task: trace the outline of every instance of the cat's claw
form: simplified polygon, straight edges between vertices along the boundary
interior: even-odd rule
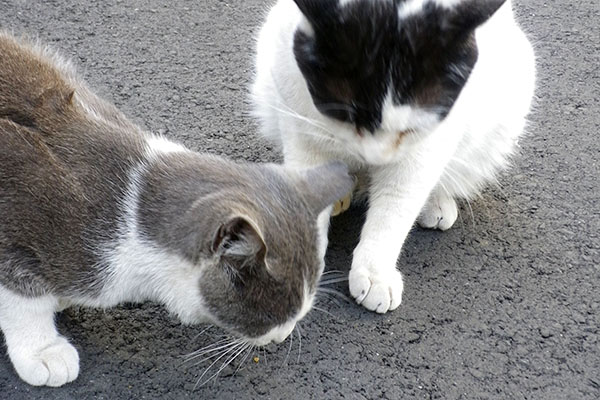
[[[457,206],[455,200],[451,197],[445,194],[438,193],[434,193],[423,208],[416,222],[423,228],[432,229],[438,229],[444,231],[452,227],[458,216]]]
[[[345,197],[335,202],[331,216],[334,217],[348,210],[350,206],[352,198],[352,192],[349,192]]]
[[[33,386],[49,386],[56,387],[61,386],[76,379],[79,372],[79,357],[76,349],[64,338],[59,336],[53,343],[33,353],[29,351],[19,354],[11,353],[11,359],[18,374],[24,381]]]
[[[349,275],[349,286],[351,295],[355,298],[356,302],[369,310],[379,313],[384,313],[396,309],[401,303],[403,288],[403,282],[401,273],[395,269],[383,273],[379,271],[373,272],[366,268],[352,268]]]

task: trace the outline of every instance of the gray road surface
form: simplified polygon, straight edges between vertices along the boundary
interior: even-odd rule
[[[184,327],[155,304],[123,306],[109,311],[68,309],[56,318],[60,331],[71,338],[81,355],[81,374],[76,382],[58,389],[32,388],[18,380],[7,357],[0,353],[0,398],[5,399],[392,399],[600,399],[600,222],[599,189],[600,5],[599,1],[518,0],[519,17],[536,44],[539,67],[538,98],[528,135],[521,143],[522,150],[510,174],[503,175],[500,188],[491,188],[469,207],[464,206],[454,229],[444,233],[414,229],[399,260],[406,278],[403,304],[397,311],[383,316],[370,313],[352,303],[323,300],[318,306],[328,313],[314,311],[301,323],[302,339],[294,338],[288,357],[289,342],[252,353],[259,363],[249,359],[224,370],[216,381],[194,391],[194,383],[208,365],[183,366],[181,356],[216,340],[222,334],[217,328],[195,338],[204,327]],[[195,149],[253,161],[280,160],[274,149],[255,135],[256,127],[248,113],[247,92],[253,68],[253,39],[270,0],[170,0],[43,1],[0,0],[0,27],[34,35],[70,56],[96,91],[117,104],[131,118],[149,130],[164,133]],[[329,268],[347,271],[365,210],[354,210],[334,220],[328,257]],[[335,287],[347,294],[342,282]]]

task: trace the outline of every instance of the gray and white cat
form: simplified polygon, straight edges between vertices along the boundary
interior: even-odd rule
[[[403,289],[402,275],[395,266],[403,243],[415,220],[423,227],[445,230],[451,227],[457,218],[456,198],[471,198],[506,165],[526,124],[535,87],[535,64],[532,46],[515,21],[509,0],[279,0],[271,10],[259,34],[256,61],[256,76],[252,91],[256,114],[261,122],[263,134],[281,143],[286,164],[296,167],[314,166],[333,160],[344,160],[358,176],[367,177],[359,186],[368,190],[369,206],[360,241],[355,250],[349,277],[350,294],[367,309],[383,313],[400,306]]]
[[[166,139],[143,132],[110,104],[95,96],[75,73],[71,65],[46,48],[0,33],[0,323],[10,358],[20,378],[32,385],[60,386],[75,379],[79,371],[78,351],[55,329],[54,313],[69,305],[110,307],[122,302],[160,301],[184,323],[213,322],[257,346],[284,340],[311,307],[323,268],[326,243],[326,227],[332,203],[352,188],[353,182],[341,162],[304,171],[290,170],[281,166],[237,163],[213,156],[198,154]]]

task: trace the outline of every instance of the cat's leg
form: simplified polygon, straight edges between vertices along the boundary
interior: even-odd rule
[[[458,212],[456,202],[452,195],[449,194],[439,182],[438,184],[431,193],[417,220],[418,223],[422,228],[437,229],[444,231],[452,227],[458,216]]]
[[[400,163],[372,168],[370,174],[370,191],[369,206],[365,223],[362,230],[360,242],[355,250],[349,277],[350,292],[357,302],[370,310],[382,313],[396,309],[401,303],[403,288],[402,274],[397,270],[396,264],[404,241],[444,168],[443,146],[424,146],[419,159],[410,160],[408,165]]]
[[[62,336],[58,334],[54,322],[54,314],[58,307],[58,300],[52,296],[44,296],[32,298],[25,297],[12,292],[0,286],[0,327],[4,334],[9,356],[18,375],[26,382],[35,386],[61,386],[77,378],[79,371],[79,357],[76,349]]]

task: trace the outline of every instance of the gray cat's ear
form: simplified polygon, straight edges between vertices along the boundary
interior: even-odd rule
[[[216,232],[211,246],[211,250],[222,258],[226,259],[228,265],[237,269],[241,269],[250,264],[264,261],[267,249],[264,241],[257,227],[248,217],[236,216],[230,219],[219,227]]]
[[[343,162],[334,162],[304,171],[304,178],[306,185],[306,190],[305,197],[314,212],[319,213],[330,205],[346,196],[353,190],[354,184],[354,179],[349,175],[348,168]]]

